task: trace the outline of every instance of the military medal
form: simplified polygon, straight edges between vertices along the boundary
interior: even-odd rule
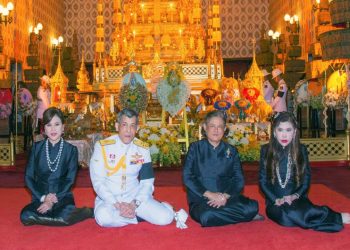
[[[143,156],[139,154],[138,153],[137,151],[134,155],[131,155],[130,165],[134,165],[143,164],[144,162]]]
[[[232,154],[231,153],[230,148],[227,148],[226,153],[226,158],[229,159],[230,158]]]

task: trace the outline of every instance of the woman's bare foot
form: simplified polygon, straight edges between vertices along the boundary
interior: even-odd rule
[[[350,224],[350,213],[341,213],[342,219],[343,224]]]

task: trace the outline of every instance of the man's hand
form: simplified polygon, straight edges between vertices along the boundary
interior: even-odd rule
[[[39,213],[44,214],[52,208],[53,204],[53,203],[48,201],[44,201],[39,207],[37,210]]]
[[[131,218],[129,219],[135,218],[136,214],[135,209],[136,211],[136,206],[134,202],[129,203],[125,202],[118,202],[114,205],[120,212],[120,216],[127,218]]]
[[[48,193],[50,194],[47,194],[44,200],[44,202],[57,203],[58,201],[56,194],[52,193]]]
[[[291,205],[293,201],[299,198],[296,194],[292,194],[292,195],[285,196],[283,197],[285,202],[289,204],[290,205]]]
[[[222,206],[226,205],[227,199],[227,197],[223,194],[218,192],[214,192],[206,191],[203,195],[208,198],[209,201],[207,203],[208,205],[213,207],[218,208]]]
[[[276,206],[280,206],[285,202],[284,198],[278,198],[275,200],[275,204]]]

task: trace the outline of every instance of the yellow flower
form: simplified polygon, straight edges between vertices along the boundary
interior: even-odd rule
[[[253,134],[252,134],[248,136],[248,139],[250,143],[255,141],[256,140],[256,136]]]
[[[168,145],[163,145],[161,149],[164,154],[168,154],[169,153],[169,149]]]
[[[155,133],[158,132],[158,128],[156,127],[152,127],[150,128],[151,132]]]
[[[130,101],[134,102],[137,98],[135,95],[130,95],[132,96],[129,96]]]

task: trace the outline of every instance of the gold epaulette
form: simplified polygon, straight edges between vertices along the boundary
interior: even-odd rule
[[[138,139],[134,139],[134,141],[133,141],[135,145],[139,146],[143,148],[148,149],[149,147],[148,143],[142,141]]]
[[[116,140],[112,139],[107,140],[109,139],[105,140],[100,140],[99,142],[101,146],[109,145],[117,143],[116,142]]]

